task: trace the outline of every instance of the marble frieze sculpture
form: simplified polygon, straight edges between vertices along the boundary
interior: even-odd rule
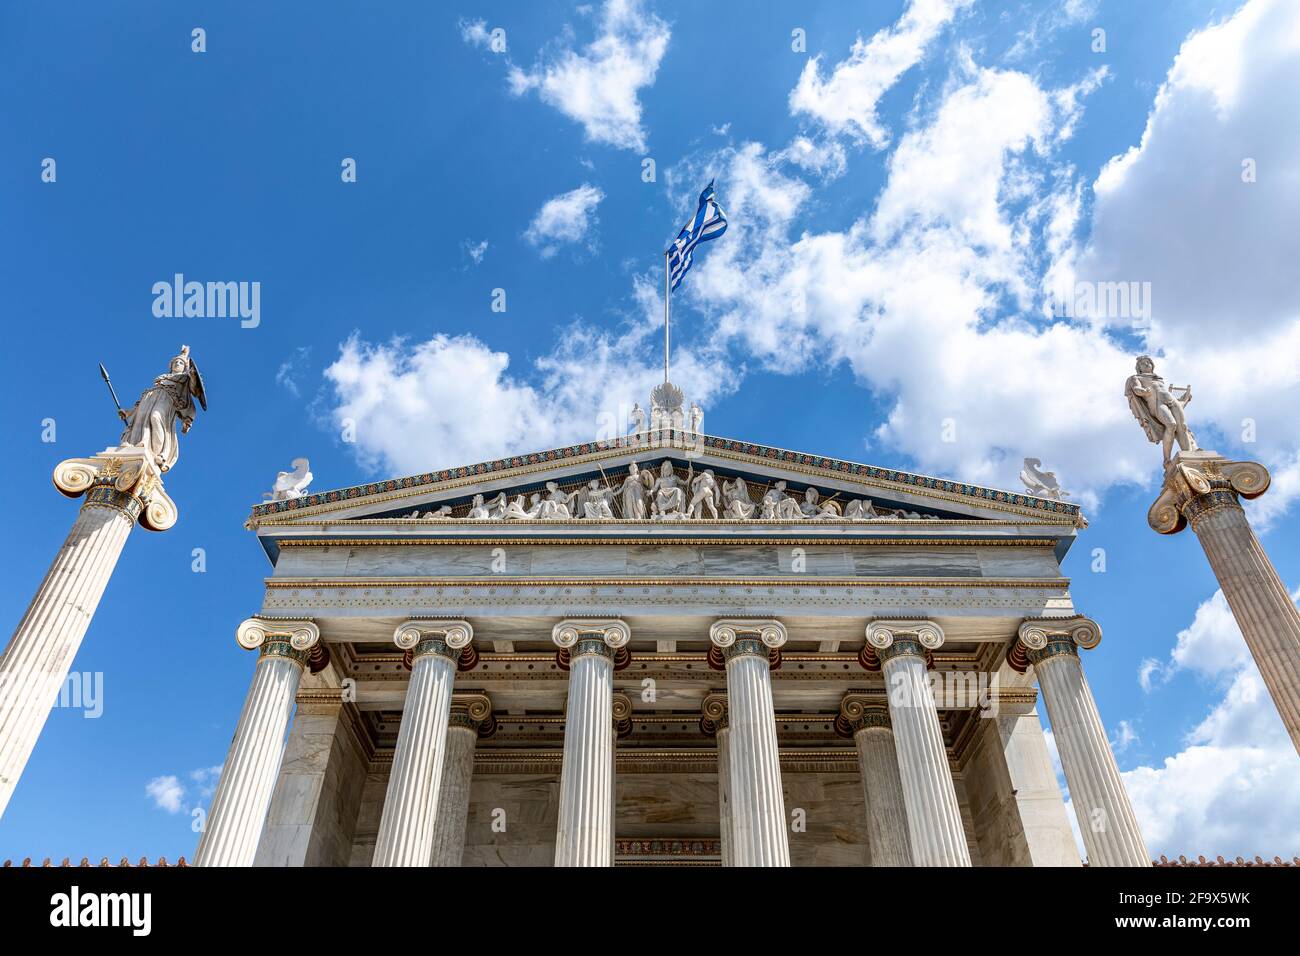
[[[1199,448],[1186,422],[1185,408],[1191,399],[1191,387],[1170,386],[1157,374],[1151,357],[1138,357],[1135,372],[1127,381],[1125,393],[1133,412],[1151,442],[1161,444],[1164,452],[1164,479],[1160,493],[1148,512],[1148,524],[1160,534],[1174,535],[1189,524],[1195,532],[1296,749],[1300,753],[1300,614],[1246,518],[1239,499],[1260,497],[1269,487],[1270,477],[1266,467],[1256,462],[1230,460],[1216,452]]]
[[[4,811],[57,697],[129,535],[137,523],[152,531],[166,531],[177,521],[178,510],[163,487],[162,476],[176,464],[179,451],[178,421],[187,433],[196,417],[196,404],[206,410],[205,386],[187,345],[129,411],[117,409],[126,426],[117,444],[91,457],[63,460],[53,471],[54,486],[67,497],[83,499],[82,509],[0,659],[0,816]]]

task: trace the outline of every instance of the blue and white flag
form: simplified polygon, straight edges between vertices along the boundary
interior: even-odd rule
[[[691,267],[695,248],[699,243],[717,238],[725,232],[727,224],[724,214],[714,197],[713,181],[701,193],[696,214],[682,229],[677,238],[667,251],[670,288],[675,291]]]

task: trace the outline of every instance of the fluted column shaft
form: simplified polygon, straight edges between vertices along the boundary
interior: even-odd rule
[[[426,637],[415,646],[410,680],[406,696],[373,859],[372,866],[429,866],[432,858],[433,838],[446,750],[448,722],[459,649],[450,647],[442,638]]]
[[[555,866],[613,866],[613,835],[614,800],[613,783],[615,734],[612,728],[613,652],[602,639],[582,638],[570,650],[570,672],[566,712],[558,826],[555,856]]]
[[[271,636],[261,642],[259,659],[209,811],[194,859],[197,866],[252,866],[278,775],[294,701],[306,659],[306,651],[295,648],[287,637]]]
[[[438,867],[457,867],[461,865],[464,850],[470,791],[478,733],[478,722],[466,714],[453,710],[447,732],[446,751],[433,835],[432,865]]]
[[[912,862],[918,866],[970,866],[971,862],[946,750],[934,700],[929,688],[924,650],[916,640],[895,638],[889,646],[878,651],[888,694],[889,711],[894,734],[900,780],[907,817]]]
[[[868,715],[855,730],[854,737],[858,752],[860,772],[864,789],[867,830],[872,866],[912,866],[907,815],[894,736],[883,708],[881,713]]]
[[[0,659],[0,813],[1,817],[71,668],[74,659],[135,521],[129,510],[112,503],[87,500]],[[115,497],[137,501],[128,494]],[[107,497],[115,496],[109,487]]]
[[[1234,500],[1230,505],[1218,507],[1192,519],[1192,525],[1296,750],[1300,753],[1300,613],[1252,529],[1242,508]]]
[[[731,856],[733,866],[790,866],[790,857],[770,673],[770,650],[785,644],[786,630],[777,622],[717,622],[711,629],[710,638],[724,653],[727,681],[727,720],[730,730],[728,749],[731,807]]]
[[[717,727],[715,736],[717,752],[720,842],[722,866],[729,867],[734,865],[733,841],[732,832],[733,825],[731,787],[730,742],[731,732],[728,721],[726,716]]]
[[[1067,638],[1050,639],[1042,649],[1030,649],[1028,655],[1038,681],[1080,829],[1091,866],[1151,866],[1149,857],[1073,641]]]

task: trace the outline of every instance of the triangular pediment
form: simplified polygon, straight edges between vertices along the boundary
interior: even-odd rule
[[[715,520],[703,497],[712,497],[720,519],[836,522],[997,520],[1077,526],[1083,523],[1076,504],[712,436],[693,435],[675,431],[653,439],[645,434],[608,442],[593,442],[255,505],[249,526],[385,521],[452,522],[474,521],[580,523],[587,520],[646,521]],[[643,472],[647,506],[644,518],[624,514],[626,504],[635,506],[624,490],[634,463]],[[654,486],[666,461],[674,479]],[[701,486],[706,490],[697,509],[689,508]],[[709,471],[716,491],[712,493],[707,479],[696,482]],[[680,497],[665,489],[674,485],[683,489]],[[587,501],[598,502],[591,511],[584,508]]]

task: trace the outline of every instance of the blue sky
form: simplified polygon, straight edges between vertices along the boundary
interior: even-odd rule
[[[14,627],[76,513],[49,485],[54,464],[115,443],[118,423],[95,366],[103,361],[128,404],[185,342],[204,371],[210,397],[166,482],[182,516],[168,533],[134,532],[73,669],[103,675],[103,715],[56,708],[0,826],[0,857],[193,855],[191,820],[224,756],[254,661],[233,642],[234,626],[258,608],[265,561],[242,520],[294,456],[310,457],[316,490],[592,438],[603,414],[645,399],[660,369],[661,254],[711,177],[732,227],[703,251],[674,304],[674,379],[705,406],[707,432],[1013,488],[1024,455],[1040,457],[1084,503],[1092,521],[1066,562],[1077,606],[1101,622],[1106,639],[1084,662],[1153,853],[1293,854],[1300,850],[1300,771],[1192,535],[1162,539],[1145,526],[1159,463],[1121,398],[1133,354],[1151,350],[1169,379],[1197,387],[1189,413],[1201,444],[1266,462],[1275,488],[1250,510],[1285,583],[1300,587],[1292,498],[1300,487],[1298,243],[1300,129],[1292,99],[1300,79],[1300,14],[1280,0],[1138,4],[1105,1],[690,4],[610,3],[309,5],[134,3],[129,14],[93,3],[7,5],[0,12],[0,280],[9,321],[3,362],[10,494],[1,618]],[[179,272],[192,280],[260,282],[260,320],[154,317],[152,285]],[[1050,316],[1052,291],[1102,279],[1152,283],[1147,313]],[[191,51],[193,28],[206,30],[206,52]],[[357,182],[342,182],[344,159],[356,160]]]

